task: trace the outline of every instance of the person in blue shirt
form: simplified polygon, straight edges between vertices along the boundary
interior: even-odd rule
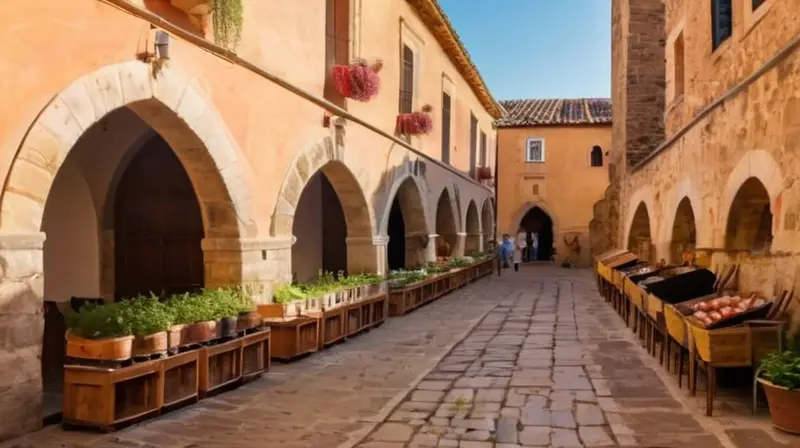
[[[500,256],[503,262],[503,268],[510,268],[510,259],[514,252],[514,243],[511,239],[510,235],[504,233],[503,240],[498,250]]]

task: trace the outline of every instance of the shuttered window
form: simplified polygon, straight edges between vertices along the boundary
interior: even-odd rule
[[[485,133],[482,130],[480,133],[480,166],[487,167],[487,138]]]
[[[469,173],[473,178],[475,175],[476,162],[477,154],[477,120],[473,113],[470,116],[470,165],[470,169]]]
[[[754,11],[764,3],[765,3],[766,0],[752,0],[752,10]]]
[[[349,33],[350,29],[349,24],[349,0],[326,0],[326,28],[325,32],[326,42],[326,62],[325,66],[326,74],[326,80],[324,90],[324,97],[338,106],[343,107],[345,103],[344,99],[336,90],[333,84],[331,73],[334,65],[345,65],[349,63],[349,50],[350,38]]]
[[[442,162],[450,164],[450,142],[451,120],[451,97],[443,91],[442,96]]]
[[[712,51],[717,49],[724,41],[731,37],[732,33],[732,0],[712,0],[711,4],[712,8]]]
[[[411,113],[413,106],[414,71],[414,54],[412,49],[406,45],[403,46],[402,65],[399,98],[399,113]]]

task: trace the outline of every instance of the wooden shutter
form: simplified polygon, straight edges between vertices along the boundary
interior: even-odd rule
[[[487,166],[487,138],[485,133],[481,130],[480,137],[480,166],[485,167]]]
[[[447,93],[443,92],[442,95],[442,162],[450,164],[450,143],[451,121],[451,98]]]
[[[470,175],[474,177],[475,175],[475,171],[477,155],[477,120],[473,113],[470,117]]]
[[[414,55],[413,50],[406,45],[404,45],[403,50],[399,102],[399,113],[411,113],[413,106],[414,71]]]
[[[732,31],[732,0],[712,0],[712,49],[716,49],[726,40],[731,37]]]
[[[325,58],[325,76],[324,97],[328,100],[341,107],[344,107],[345,103],[344,99],[336,90],[333,85],[331,74],[334,65],[344,65],[349,63],[349,46],[350,40],[349,31],[349,0],[326,0]]]

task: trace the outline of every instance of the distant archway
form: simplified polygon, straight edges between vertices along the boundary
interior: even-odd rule
[[[494,216],[491,199],[487,199],[483,202],[481,214],[481,223],[484,243],[490,240],[496,240],[495,229]],[[487,249],[485,245],[483,249]]]
[[[758,178],[750,177],[741,186],[734,197],[729,213],[726,227],[725,248],[731,250],[745,250],[756,251],[768,249],[772,241],[772,215],[768,191]]]
[[[436,250],[437,256],[442,257],[451,256],[455,251],[457,244],[457,230],[456,219],[454,213],[454,206],[447,189],[445,188],[440,195],[437,202],[436,215],[436,233],[438,236],[436,240]]]
[[[673,224],[670,245],[670,259],[671,263],[680,264],[683,259],[683,253],[686,251],[692,251],[696,248],[697,234],[696,221],[691,201],[688,197],[684,197],[679,203]]]
[[[392,201],[385,231],[389,239],[387,250],[388,268],[392,270],[396,269],[416,267],[422,264],[424,257],[425,244],[429,234],[426,223],[426,216],[423,199],[418,186],[413,177],[407,176],[399,185]]]
[[[527,247],[532,249],[526,251],[525,261],[547,261],[552,259],[553,255],[553,246],[554,238],[553,221],[549,214],[539,207],[535,206],[526,213],[521,220],[519,226],[520,230],[526,233]],[[533,249],[533,244],[535,240],[538,249]]]
[[[636,253],[641,260],[651,260],[652,254],[652,238],[650,228],[650,217],[646,206],[644,202],[640,202],[635,211],[628,234],[627,249],[632,252]]]
[[[480,224],[477,207],[474,201],[470,200],[467,208],[467,212],[465,222],[466,237],[465,244],[465,254],[468,255],[478,252],[481,246],[481,239]]]

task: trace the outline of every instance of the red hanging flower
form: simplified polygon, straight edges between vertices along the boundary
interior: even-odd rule
[[[425,105],[420,111],[397,115],[396,133],[400,135],[423,135],[431,132],[433,125],[432,118],[430,114],[433,108],[429,105]]]
[[[365,60],[358,60],[349,65],[335,65],[332,70],[332,74],[334,86],[339,93],[345,97],[354,99],[358,101],[367,102],[378,94],[380,87],[380,78],[378,74],[384,64],[379,60],[369,65]]]
[[[491,169],[488,167],[478,167],[476,173],[476,177],[478,181],[486,180],[494,178]]]

